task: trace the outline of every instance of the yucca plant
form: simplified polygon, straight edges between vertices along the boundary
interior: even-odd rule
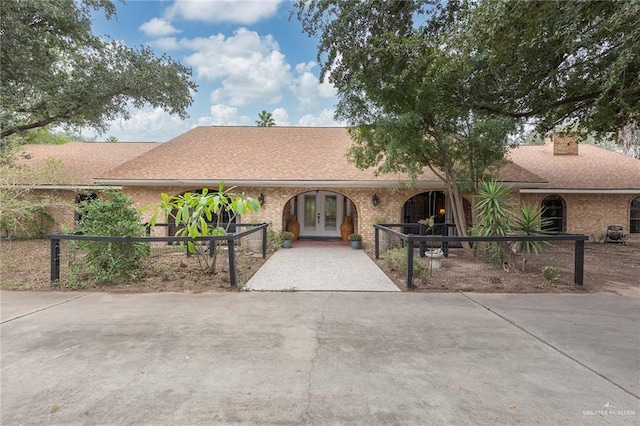
[[[510,229],[510,209],[512,205],[507,198],[512,187],[493,180],[491,181],[483,181],[476,195],[477,202],[475,208],[479,221],[477,225],[472,228],[472,235],[477,236],[508,236]],[[508,263],[509,254],[507,244],[501,242],[491,243],[484,245],[488,259],[502,265]]]
[[[543,209],[531,204],[525,203],[520,206],[519,212],[519,216],[514,217],[511,226],[511,231],[513,235],[522,236],[532,236],[546,234],[550,233],[543,230],[549,227],[551,221],[542,217]],[[518,241],[512,244],[513,252],[522,254],[522,270],[524,273],[527,260],[527,256],[536,255],[542,252],[542,248],[543,244],[549,244],[548,242],[532,241]]]

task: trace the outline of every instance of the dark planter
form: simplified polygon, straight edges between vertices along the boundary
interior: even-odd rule
[[[282,247],[285,248],[291,248],[292,246],[292,241],[290,240],[284,240],[282,243]]]
[[[351,247],[354,249],[360,249],[361,247],[361,241],[351,241]]]

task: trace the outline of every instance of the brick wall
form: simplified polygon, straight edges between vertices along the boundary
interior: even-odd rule
[[[640,194],[560,194],[565,201],[566,209],[566,224],[568,233],[584,234],[597,239],[604,235],[607,225],[622,225],[627,232],[629,231],[630,211],[630,202]],[[539,205],[547,194],[521,194],[521,200]],[[640,239],[640,236],[628,236],[632,239]]]
[[[553,155],[578,155],[578,135],[574,133],[554,133],[544,142],[547,144],[551,144],[553,149]]]
[[[272,230],[276,233],[280,233],[286,225],[288,216],[285,212],[285,206],[292,198],[301,193],[315,190],[335,192],[348,198],[355,205],[356,212],[354,219],[354,231],[363,235],[363,246],[372,246],[374,238],[373,224],[382,221],[397,222],[401,221],[403,204],[410,198],[425,191],[424,189],[410,189],[406,188],[394,191],[387,188],[361,189],[341,189],[317,187],[311,188],[296,187],[284,188],[250,187],[236,187],[234,191],[256,198],[262,193],[266,201],[258,213],[249,213],[242,218],[242,222],[249,223],[265,222],[272,225]],[[125,194],[133,199],[136,207],[140,208],[159,203],[161,191],[172,195],[176,195],[190,190],[197,191],[201,188],[167,187],[162,188],[148,187],[126,187],[124,190]],[[378,195],[379,201],[378,206],[373,206],[372,199],[374,193]],[[152,214],[152,210],[148,210],[143,213],[143,219],[148,220]]]

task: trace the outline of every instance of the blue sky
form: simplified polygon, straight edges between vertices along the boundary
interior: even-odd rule
[[[199,86],[186,121],[157,109],[132,110],[133,118],[127,121],[116,119],[105,134],[97,135],[91,131],[85,131],[82,135],[103,140],[109,136],[115,136],[121,141],[166,141],[198,125],[254,125],[260,111],[265,110],[273,114],[277,126],[333,126],[341,124],[334,121],[335,89],[327,82],[318,82],[319,67],[315,60],[317,42],[301,32],[301,26],[295,17],[289,18],[292,7],[291,2],[279,0],[235,1],[201,0],[128,0],[127,4],[117,3],[117,17],[107,21],[103,15],[96,15],[93,28],[95,34],[119,40],[131,47],[148,45],[159,55],[165,53],[192,69],[194,80]]]

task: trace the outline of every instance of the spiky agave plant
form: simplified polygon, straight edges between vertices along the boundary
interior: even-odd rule
[[[513,218],[511,226],[511,231],[513,235],[522,236],[531,236],[549,234],[550,232],[544,230],[550,226],[550,220],[543,218],[543,209],[535,205],[527,203],[523,203],[520,207],[519,211],[519,215]],[[545,241],[517,241],[512,244],[513,253],[522,253],[522,264],[521,268],[524,273],[525,267],[527,260],[527,256],[537,255],[542,252],[542,246],[549,243]]]

